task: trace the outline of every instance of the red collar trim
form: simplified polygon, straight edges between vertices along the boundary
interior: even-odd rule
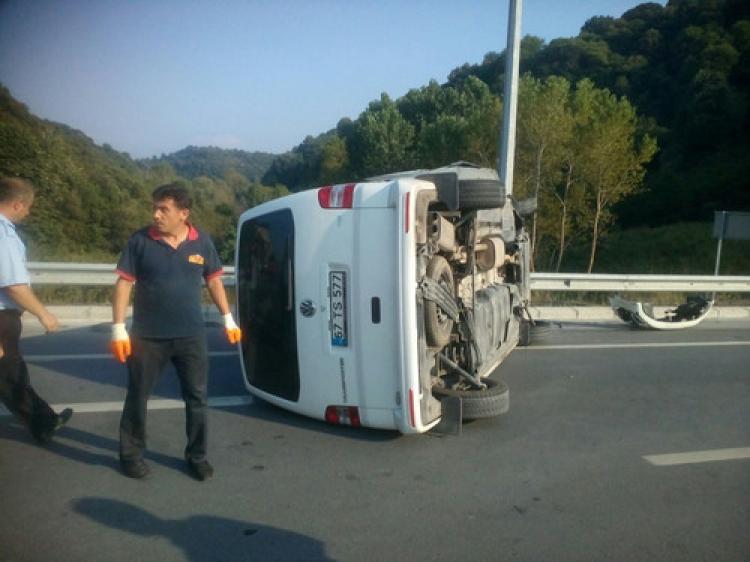
[[[196,241],[199,237],[199,232],[192,224],[188,223],[187,224],[189,228],[187,240],[192,241]],[[153,226],[148,229],[148,236],[152,239],[157,241],[162,239],[160,232]]]

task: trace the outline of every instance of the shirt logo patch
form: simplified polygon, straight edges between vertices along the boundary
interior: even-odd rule
[[[200,254],[193,254],[195,255],[190,255],[188,258],[189,263],[197,264],[199,265],[203,265],[205,260],[204,259]]]

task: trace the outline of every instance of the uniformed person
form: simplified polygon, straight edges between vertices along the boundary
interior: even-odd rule
[[[202,284],[205,279],[209,294],[223,316],[227,337],[231,344],[239,343],[241,333],[230,311],[221,277],[223,270],[213,243],[208,236],[189,222],[192,201],[184,187],[176,183],[158,187],[153,193],[153,224],[136,232],[130,237],[117,265],[118,278],[113,293],[113,320],[111,350],[118,361],[127,363],[129,379],[126,398],[120,425],[120,463],[125,476],[143,478],[149,475],[150,469],[143,459],[146,442],[146,423],[147,401],[160,374],[170,361],[175,367],[185,401],[187,444],[184,453],[191,474],[200,481],[213,476],[213,469],[207,459],[207,391],[208,357],[201,302]],[[125,327],[125,315],[133,284],[135,288],[133,307],[132,342]]]
[[[25,246],[16,233],[15,225],[27,217],[34,201],[34,189],[31,183],[20,178],[0,178],[0,398],[5,406],[29,428],[33,437],[40,443],[50,442],[54,432],[69,420],[73,412],[69,407],[58,414],[32,388],[26,364],[20,352],[19,342],[22,329],[21,316],[26,309],[36,317],[48,333],[58,330],[58,321],[36,297],[30,285],[30,279],[26,265]]]

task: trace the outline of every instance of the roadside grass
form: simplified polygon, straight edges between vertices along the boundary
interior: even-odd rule
[[[611,232],[602,241],[597,251],[597,257],[593,273],[687,275],[713,275],[717,250],[717,240],[712,237],[712,223],[680,223],[652,228],[647,227]],[[532,294],[532,304],[537,305],[560,306],[607,305],[611,293],[589,292],[561,292],[537,291]],[[725,240],[722,245],[719,275],[750,275],[750,241],[738,240]],[[625,298],[665,306],[681,304],[688,294],[677,292],[628,292],[623,294]],[[582,244],[571,248],[566,255],[562,271],[569,273],[581,273],[586,271],[588,260],[589,246]],[[717,293],[716,301],[717,306],[750,306],[750,293]]]

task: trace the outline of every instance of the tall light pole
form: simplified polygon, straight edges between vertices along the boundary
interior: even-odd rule
[[[516,123],[519,71],[522,0],[509,0],[509,11],[505,67],[503,124],[500,139],[500,144],[498,158],[498,172],[505,189],[506,197],[511,196],[513,189],[514,164],[516,129]]]

